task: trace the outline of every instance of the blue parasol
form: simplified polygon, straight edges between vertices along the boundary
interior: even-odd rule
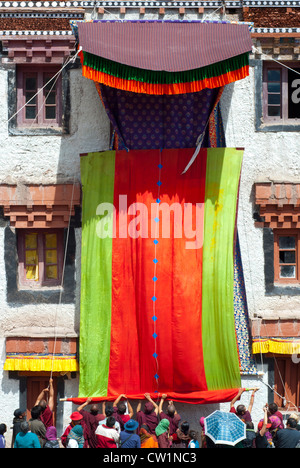
[[[246,424],[233,413],[217,410],[205,418],[204,422],[205,428],[205,435],[209,437],[216,444],[235,445],[246,438]]]

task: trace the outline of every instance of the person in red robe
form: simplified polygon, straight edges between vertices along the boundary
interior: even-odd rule
[[[114,411],[113,416],[119,424],[120,426],[121,432],[122,430],[123,432],[125,423],[132,419],[134,413],[129,401],[128,400],[126,396],[127,395],[122,394],[117,397],[113,404],[113,409]],[[126,401],[121,401],[126,398],[127,404],[127,406],[125,402]],[[127,410],[128,408],[128,412],[127,414]]]
[[[85,422],[89,448],[97,448],[97,437],[95,433],[98,426],[100,420],[105,418],[105,416],[99,412],[99,407],[96,403],[91,405],[90,411],[86,411],[84,408],[92,403],[92,398],[88,398],[85,402],[76,409],[83,417],[84,422]]]
[[[40,417],[40,419],[43,423],[47,429],[49,427],[54,426],[53,409],[54,411],[54,398],[53,379],[50,379],[48,387],[42,390],[42,391],[38,396],[34,406],[40,406],[42,410]],[[46,400],[48,396],[48,401]]]
[[[144,405],[144,411],[141,410],[141,402],[138,402],[136,419],[139,424],[139,431],[143,423],[147,425],[149,429],[149,433],[154,436],[156,436],[155,432],[155,428],[156,428],[159,422],[158,417],[158,405],[153,401],[148,393],[146,393],[144,398],[148,399]]]
[[[174,403],[173,405],[173,401],[169,401],[167,408],[165,412],[163,410],[163,404],[168,395],[164,394],[163,394],[160,402],[158,412],[160,419],[168,419],[170,423],[169,430],[170,435],[175,434],[179,426],[179,422],[181,421],[181,416],[177,413]]]

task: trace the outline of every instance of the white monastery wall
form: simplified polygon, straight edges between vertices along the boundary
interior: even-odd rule
[[[241,175],[238,218],[238,228],[249,312],[251,318],[257,316],[272,319],[284,318],[288,319],[299,317],[300,311],[300,295],[266,295],[265,291],[263,237],[262,228],[255,227],[253,218],[254,204],[253,183],[258,182],[299,182],[300,163],[299,158],[300,136],[299,132],[255,132],[255,92],[254,69],[250,66],[250,77],[230,85],[225,89],[221,104],[226,135],[226,146],[231,147],[241,147],[245,148]]]

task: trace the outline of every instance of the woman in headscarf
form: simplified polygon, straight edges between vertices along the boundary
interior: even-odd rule
[[[84,444],[83,428],[82,425],[78,424],[80,425],[75,425],[71,430],[67,437],[67,442],[68,444],[70,440],[74,440],[77,442],[78,446],[78,448],[83,448]]]
[[[155,429],[158,424],[159,420],[158,419],[158,407],[151,398],[149,394],[145,394],[145,397],[148,401],[145,403],[144,407],[144,411],[141,411],[141,402],[138,402],[136,419],[139,424],[139,429],[144,423],[148,426],[150,434],[155,436]]]
[[[181,424],[180,428],[177,429],[176,433],[172,435],[172,440],[173,440],[172,444],[172,448],[187,448],[190,441],[189,428],[189,424],[186,420]]]
[[[43,448],[60,448],[59,442],[57,436],[57,431],[55,427],[53,426],[51,426],[47,428],[45,436],[46,440],[46,441]]]
[[[143,424],[140,429],[139,434],[141,441],[141,448],[158,448],[158,443],[155,439],[149,432],[149,429],[147,425]]]
[[[165,419],[162,419],[159,423],[155,430],[159,448],[170,448],[171,444],[169,433],[169,428],[170,424],[169,420]]]

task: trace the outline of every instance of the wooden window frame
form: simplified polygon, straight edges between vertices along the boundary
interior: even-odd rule
[[[274,282],[280,284],[300,284],[300,234],[299,229],[274,229]],[[296,241],[295,251],[296,251],[296,278],[280,278],[280,269],[279,254],[280,250],[279,245],[279,237],[287,237],[291,236],[295,237]]]
[[[18,127],[47,128],[61,128],[62,124],[62,82],[61,75],[55,78],[51,81],[50,86],[54,85],[56,100],[56,115],[55,119],[46,119],[45,114],[46,105],[45,98],[46,89],[42,89],[44,85],[44,79],[45,75],[50,75],[49,78],[53,76],[59,71],[59,67],[51,65],[17,65],[17,108],[21,109],[17,116],[17,123]],[[37,80],[37,89],[36,104],[38,113],[36,119],[30,119],[26,118],[25,95],[25,89],[26,77],[30,76],[34,76]]]
[[[61,285],[62,278],[64,243],[64,229],[18,229],[18,245],[19,267],[19,285],[22,287],[38,288],[45,287],[56,287]],[[25,235],[36,233],[38,234],[37,241],[38,258],[39,280],[31,280],[26,278],[25,257]],[[45,234],[57,234],[57,279],[46,279],[45,276],[46,263],[45,258]]]
[[[300,118],[288,118],[288,68],[279,64],[273,62],[263,61],[263,75],[262,92],[263,106],[262,104],[263,112],[263,117],[264,123],[271,124],[278,124],[291,125],[300,124]],[[280,70],[281,72],[281,116],[268,116],[268,82],[267,77],[269,69]],[[300,69],[299,63],[295,62],[288,62],[288,67]]]

